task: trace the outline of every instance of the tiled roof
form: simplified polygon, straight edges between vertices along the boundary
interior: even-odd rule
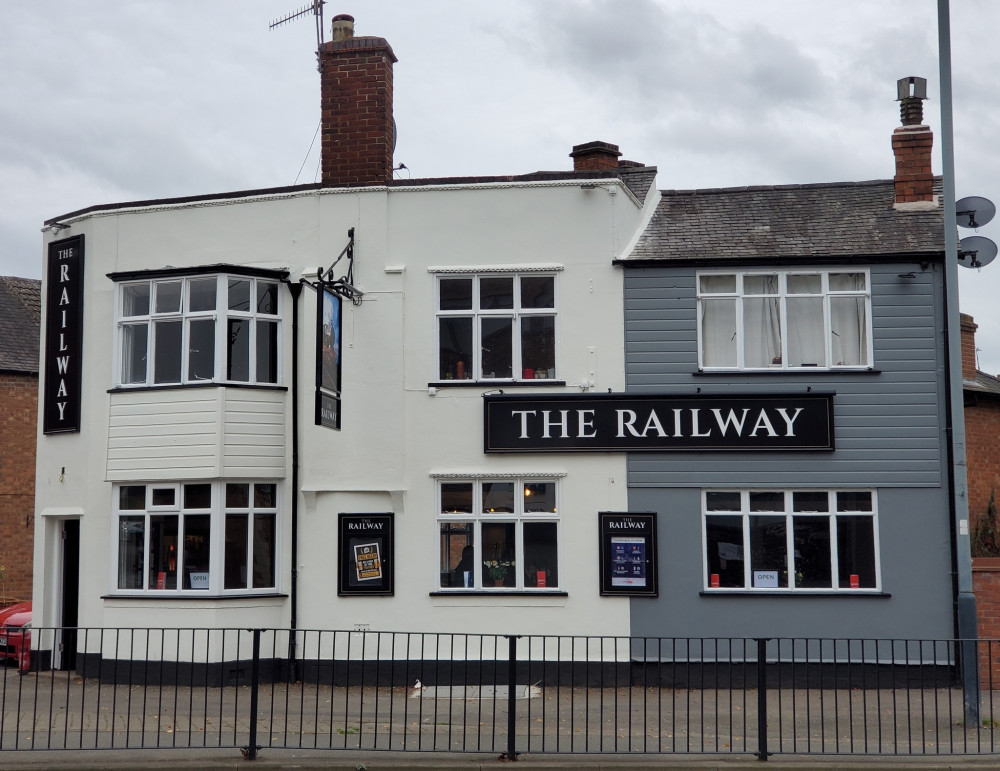
[[[657,167],[653,166],[640,166],[620,166],[618,172],[623,182],[639,201],[644,201],[650,187],[654,182],[657,172]]]
[[[894,188],[892,179],[861,182],[672,191],[663,191],[656,211],[633,251],[621,261],[676,260],[763,259],[940,254],[944,251],[943,212],[941,205],[929,210],[894,210]]]
[[[37,280],[0,276],[0,371],[11,371],[37,373],[39,361],[41,282]]]

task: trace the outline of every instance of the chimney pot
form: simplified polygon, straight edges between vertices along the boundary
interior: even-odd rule
[[[339,14],[332,19],[331,26],[331,38],[333,42],[344,42],[342,41],[353,39],[354,35],[354,17],[348,14]]]

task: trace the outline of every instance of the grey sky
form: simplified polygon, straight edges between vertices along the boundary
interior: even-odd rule
[[[325,18],[344,12],[356,16],[356,33],[387,37],[399,59],[395,69],[396,158],[416,177],[520,173],[569,167],[571,145],[597,139],[618,143],[627,158],[659,166],[661,188],[682,188],[817,182],[890,178],[894,171],[889,137],[898,120],[894,81],[909,74],[928,78],[930,96],[924,118],[936,132],[935,173],[941,173],[935,0],[493,0],[329,0]],[[305,0],[3,0],[0,38],[0,274],[39,277],[42,269],[41,221],[92,204],[313,182],[317,165],[316,150],[306,156],[319,119],[314,26],[308,17],[269,32],[268,22],[303,7]],[[952,0],[957,195],[983,195],[1000,203],[1000,155],[995,148],[1000,115],[1000,3],[989,0]],[[977,318],[981,369],[1000,374],[1000,262],[981,271],[962,271],[962,309]],[[1000,226],[991,223],[980,233],[1000,241]]]

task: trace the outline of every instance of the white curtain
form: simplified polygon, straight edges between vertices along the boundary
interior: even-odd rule
[[[823,302],[822,297],[789,297],[786,302],[788,347],[788,367],[808,366],[826,367],[826,361],[824,333]]]
[[[863,366],[868,364],[867,337],[867,305],[865,296],[832,296],[830,302],[831,334],[831,352],[833,364],[845,366]],[[830,290],[851,291],[863,291],[865,287],[865,273],[839,273],[830,275]]]

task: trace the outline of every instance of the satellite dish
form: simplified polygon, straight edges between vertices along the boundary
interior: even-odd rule
[[[976,196],[969,196],[956,201],[956,209],[957,223],[960,227],[971,228],[977,228],[987,224],[992,220],[996,212],[996,206],[988,199]]]
[[[991,239],[980,236],[970,236],[960,240],[958,247],[958,264],[963,267],[974,268],[981,268],[991,263],[997,255],[998,247]]]

